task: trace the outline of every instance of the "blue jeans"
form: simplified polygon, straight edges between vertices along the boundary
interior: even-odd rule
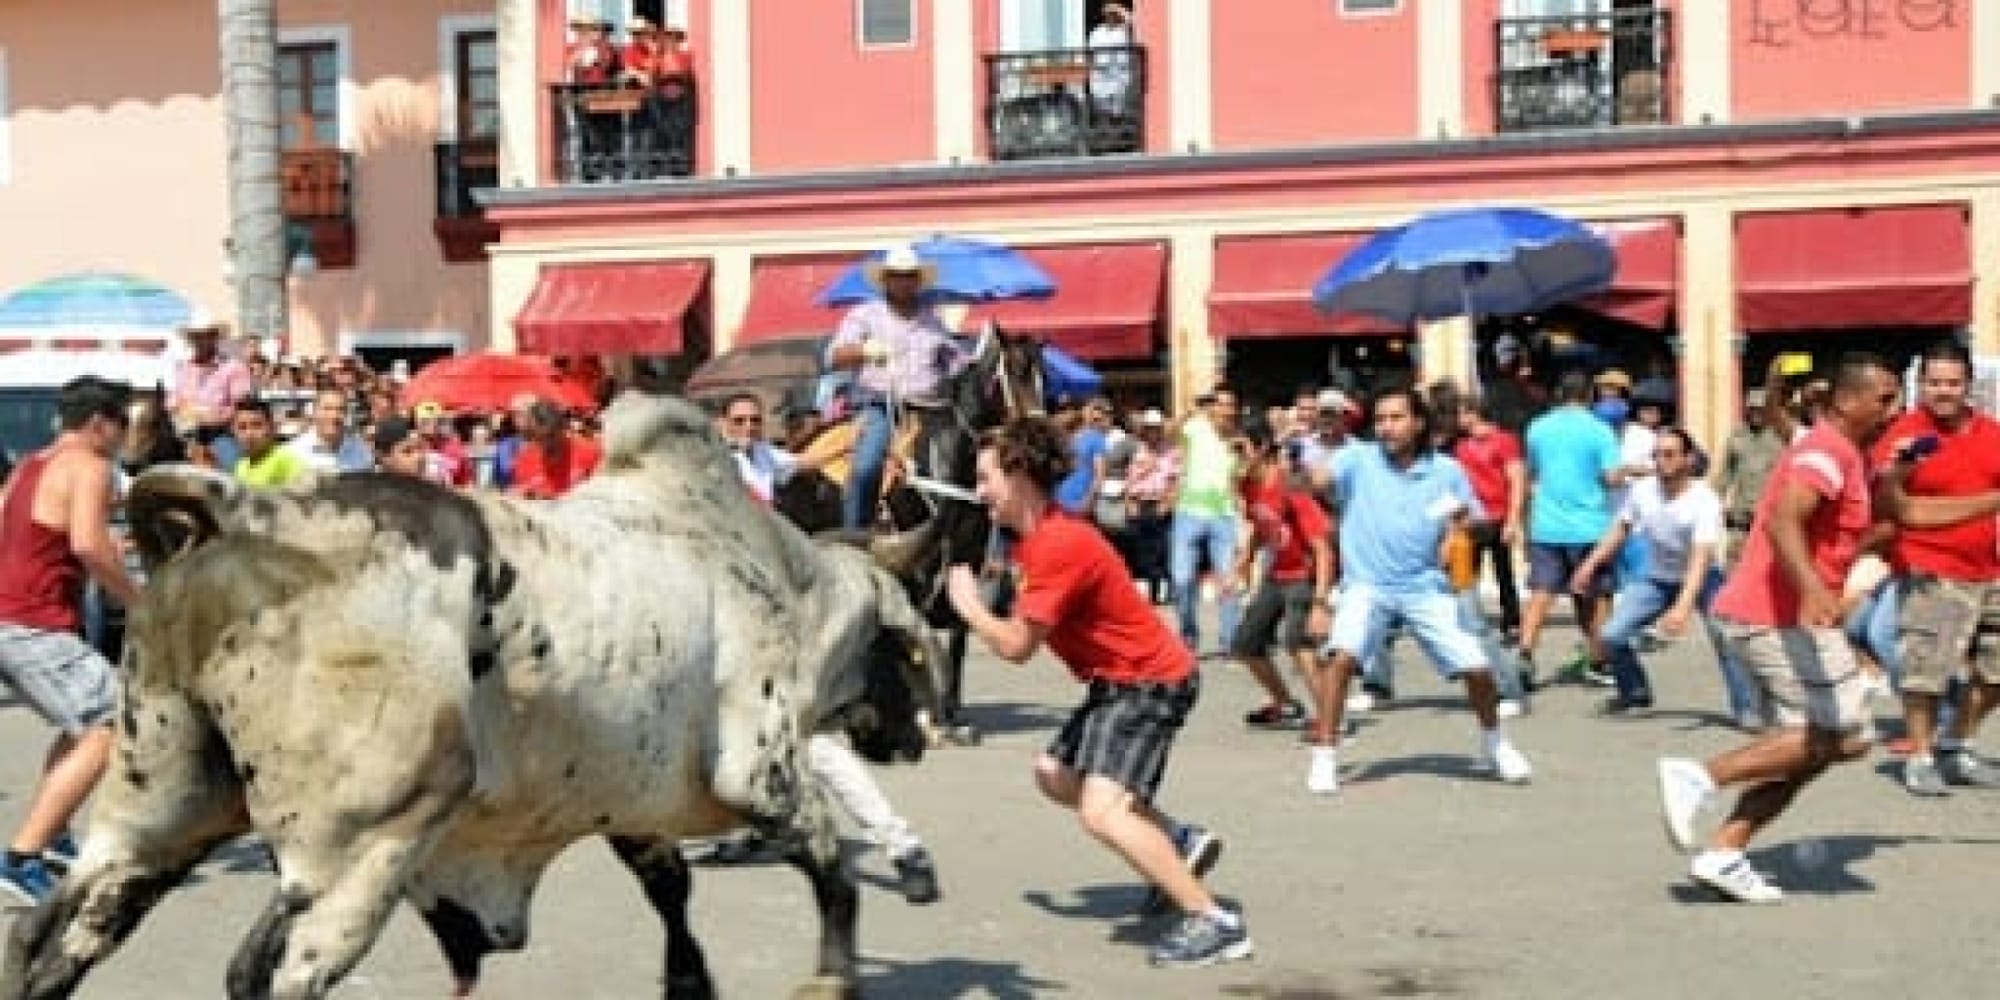
[[[1901,668],[1899,649],[1900,589],[1898,580],[1891,578],[1880,585],[1851,613],[1846,622],[1846,630],[1850,640],[1868,650],[1900,688]]]
[[[861,406],[857,414],[857,437],[852,458],[851,472],[843,496],[843,528],[852,531],[866,530],[872,526],[879,498],[882,480],[893,438],[893,425],[886,405],[878,402]]]
[[[1639,658],[1635,643],[1640,632],[1660,618],[1672,605],[1680,592],[1680,582],[1642,578],[1633,580],[1620,589],[1601,635],[1620,697],[1630,700],[1651,700],[1650,680]],[[1718,666],[1724,682],[1732,716],[1741,717],[1756,714],[1760,701],[1751,683],[1707,611],[1724,578],[1719,570],[1711,570],[1698,597],[1697,610],[1718,659]]]
[[[1501,699],[1519,701],[1525,698],[1517,660],[1501,643],[1495,630],[1490,627],[1480,603],[1479,591],[1476,586],[1457,592],[1458,624],[1478,639],[1485,664],[1491,672]],[[1395,667],[1389,646],[1385,643],[1359,666],[1365,679],[1389,690],[1394,689]]]
[[[1174,587],[1180,634],[1190,648],[1200,650],[1197,613],[1200,595],[1200,582],[1196,577],[1197,549],[1205,546],[1211,573],[1220,577],[1232,571],[1237,555],[1237,526],[1233,516],[1194,515],[1176,511],[1173,515],[1170,537],[1169,571]],[[1226,589],[1218,599],[1219,640],[1222,650],[1232,647],[1239,611],[1240,596]]]

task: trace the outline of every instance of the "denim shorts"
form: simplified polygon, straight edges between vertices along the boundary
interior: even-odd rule
[[[76,634],[64,631],[52,631],[0,623],[0,678],[25,703],[62,732],[75,737],[95,726],[109,724],[117,708],[117,685],[114,670],[101,654]]]

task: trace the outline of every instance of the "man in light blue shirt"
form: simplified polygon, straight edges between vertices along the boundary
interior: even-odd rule
[[[1571,371],[1561,378],[1557,392],[1559,405],[1531,422],[1525,434],[1525,458],[1530,481],[1528,540],[1530,598],[1523,614],[1519,643],[1525,682],[1532,686],[1534,650],[1554,596],[1572,591],[1577,619],[1591,649],[1596,651],[1601,599],[1609,595],[1610,576],[1601,570],[1577,577],[1597,539],[1608,530],[1612,516],[1611,491],[1625,483],[1619,444],[1614,431],[1587,408],[1591,383],[1582,371]],[[1608,667],[1599,670],[1608,679]],[[1572,590],[1573,580],[1582,584]]]
[[[1498,711],[1499,695],[1489,661],[1477,636],[1462,626],[1457,596],[1443,566],[1442,552],[1448,531],[1479,511],[1469,480],[1455,461],[1432,450],[1431,417],[1425,404],[1413,390],[1397,389],[1379,394],[1374,405],[1375,444],[1341,450],[1333,458],[1330,480],[1339,505],[1341,579],[1328,648],[1331,667],[1319,686],[1308,791],[1328,795],[1338,791],[1336,746],[1350,680],[1360,664],[1379,652],[1390,629],[1401,622],[1447,679],[1462,679],[1482,733],[1480,758],[1505,781],[1521,784],[1533,774],[1528,760],[1500,733]]]

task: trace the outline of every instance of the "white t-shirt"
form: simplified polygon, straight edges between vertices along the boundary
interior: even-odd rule
[[[1648,579],[1676,584],[1683,579],[1692,547],[1697,544],[1719,545],[1723,537],[1724,523],[1720,498],[1704,480],[1692,479],[1678,496],[1669,501],[1658,478],[1651,477],[1633,482],[1617,517],[1646,542]]]

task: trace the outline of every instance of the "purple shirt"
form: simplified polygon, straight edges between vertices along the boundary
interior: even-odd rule
[[[212,363],[203,364],[190,359],[181,361],[175,368],[171,407],[175,413],[194,409],[196,421],[205,426],[226,423],[231,419],[233,407],[238,400],[254,395],[256,390],[252,373],[242,361],[219,355]]]
[[[956,337],[946,329],[930,306],[920,306],[914,316],[907,319],[896,314],[883,299],[874,299],[850,308],[829,344],[828,359],[839,348],[859,345],[868,340],[878,340],[888,348],[888,359],[882,363],[864,363],[856,374],[856,383],[865,395],[893,394],[902,399],[924,402],[936,401],[941,382],[965,363],[967,352]]]

